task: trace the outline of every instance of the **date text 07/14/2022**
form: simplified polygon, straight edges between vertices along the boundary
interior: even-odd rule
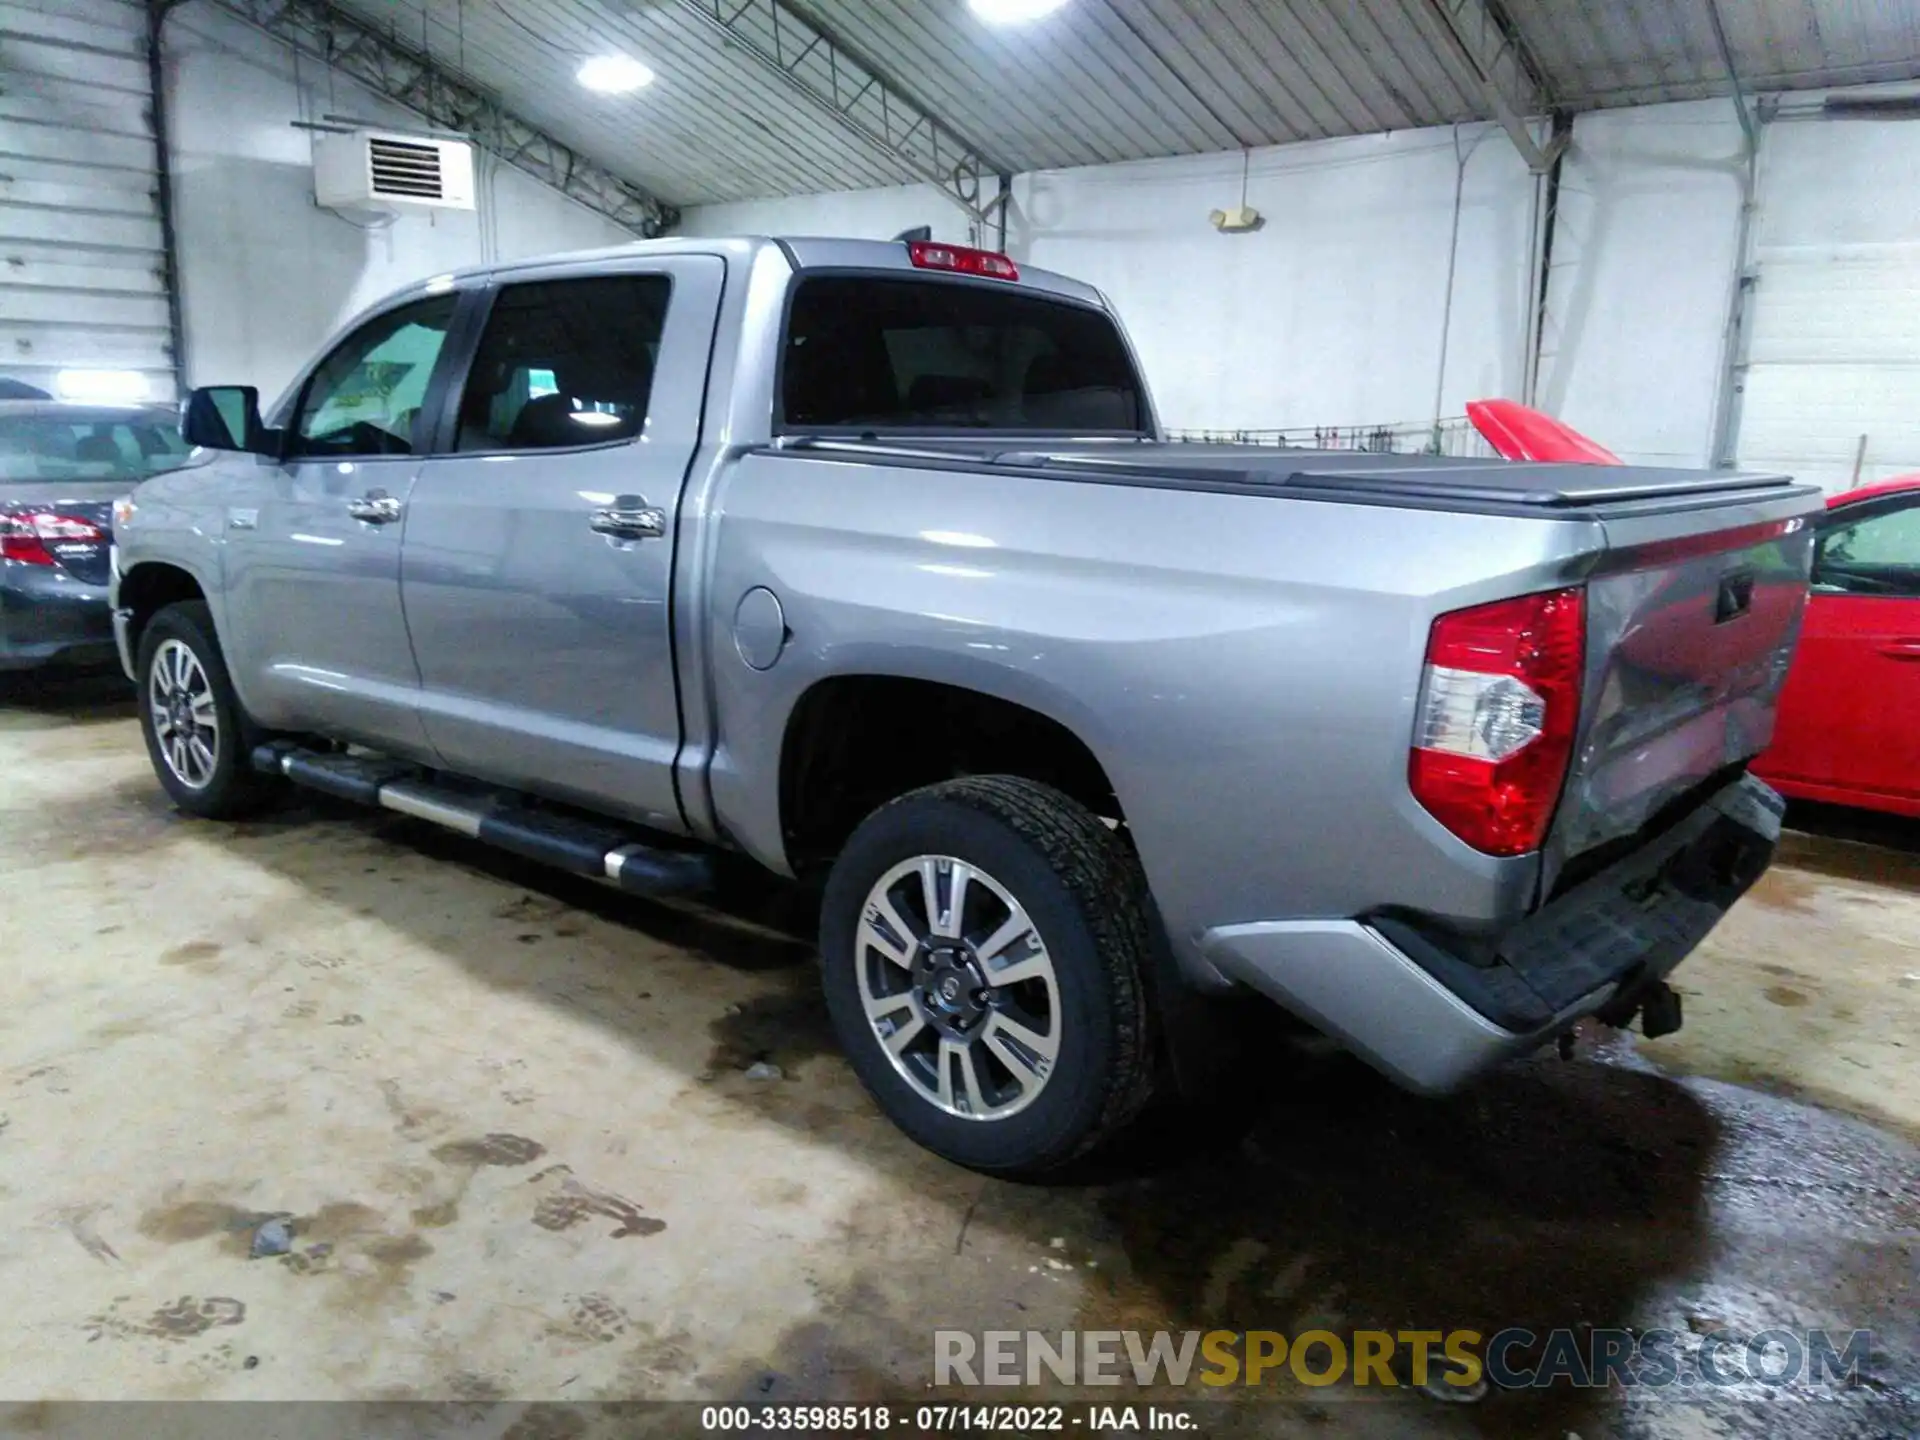
[[[1131,1431],[1192,1434],[1199,1430],[1199,1420],[1187,1409],[1175,1406],[1112,1404],[1068,1406],[941,1403],[914,1406],[858,1405],[705,1406],[701,1413],[701,1430],[709,1432],[882,1434],[897,1428],[918,1433],[1005,1433],[1016,1434]]]

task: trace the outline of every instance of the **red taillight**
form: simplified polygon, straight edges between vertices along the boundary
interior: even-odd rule
[[[96,526],[85,520],[55,513],[0,513],[0,558],[28,564],[53,566],[58,562],[47,544],[103,543],[107,537]]]
[[[1410,788],[1420,803],[1456,836],[1483,853],[1509,857],[1537,850],[1543,841],[1562,788],[1574,742],[1584,662],[1584,591],[1571,588],[1509,599],[1440,616],[1431,628],[1409,767]]]
[[[1020,277],[1017,267],[1009,257],[997,253],[924,241],[910,241],[908,245],[909,259],[915,267],[1015,281]]]

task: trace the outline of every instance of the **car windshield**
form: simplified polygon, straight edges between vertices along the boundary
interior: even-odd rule
[[[137,481],[190,464],[192,452],[180,434],[174,416],[162,411],[92,409],[63,407],[0,413],[0,483],[57,480]]]

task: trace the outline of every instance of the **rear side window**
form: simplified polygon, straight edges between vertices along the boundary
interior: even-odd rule
[[[626,275],[509,285],[496,298],[462,396],[457,447],[461,452],[566,448],[632,439],[643,429],[672,282],[662,275]]]
[[[1145,409],[1130,358],[1111,319],[1098,310],[1007,288],[934,280],[861,276],[816,276],[802,279],[791,302],[781,375],[782,418],[786,426],[873,429],[968,429],[1136,433],[1144,427]]]

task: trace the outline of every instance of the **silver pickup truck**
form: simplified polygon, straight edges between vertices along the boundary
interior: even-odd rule
[[[1766,744],[1805,598],[1818,493],[1774,476],[1166,444],[1123,330],[1095,289],[991,254],[924,242],[671,240],[447,275],[405,290],[352,323],[265,417],[248,387],[197,390],[186,405],[187,438],[224,456],[141,486],[114,515],[115,627],[158,779],[183,811],[233,816],[290,782],[404,813],[645,894],[698,891],[723,850],[823,886],[820,941],[829,1010],[852,1063],[881,1106],[918,1141],[968,1166],[1028,1174],[1062,1164],[1122,1128],[1158,1087],[1203,1084],[1215,1014],[1235,996],[1265,995],[1409,1087],[1440,1093],[1592,1016],[1658,1034],[1680,1020],[1666,976],[1770,862],[1782,805],[1745,767]]]

